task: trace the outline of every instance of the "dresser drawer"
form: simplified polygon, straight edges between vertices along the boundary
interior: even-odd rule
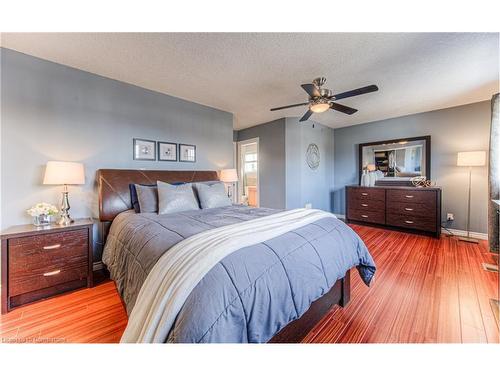
[[[88,229],[81,229],[72,231],[48,234],[43,234],[9,239],[9,295],[13,296],[52,286],[69,281],[87,277],[88,273]]]
[[[385,211],[381,211],[377,212],[378,211],[357,210],[349,208],[348,213],[348,219],[351,220],[366,222],[371,223],[381,224],[385,224]]]
[[[349,209],[357,210],[361,211],[384,212],[385,208],[385,202],[378,200],[366,200],[350,199],[349,204]]]
[[[434,206],[436,205],[436,195],[435,191],[411,190],[407,190],[387,189],[387,201],[390,202],[416,203],[427,203]]]
[[[348,195],[350,200],[376,200],[384,202],[385,200],[385,190],[377,188],[359,188],[349,188]]]
[[[419,217],[412,215],[399,215],[391,213],[387,213],[386,221],[388,225],[407,228],[431,232],[436,232],[436,222],[434,217],[428,218],[423,217]]]
[[[405,215],[421,217],[435,218],[436,214],[436,204],[431,201],[431,202],[412,203],[408,202],[388,201],[387,204],[387,212],[392,214],[401,215]]]

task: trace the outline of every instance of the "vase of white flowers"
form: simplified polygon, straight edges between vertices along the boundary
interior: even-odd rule
[[[35,205],[26,211],[33,219],[33,224],[36,226],[40,226],[49,225],[51,221],[52,216],[58,213],[57,208],[53,205],[46,203],[42,202]]]

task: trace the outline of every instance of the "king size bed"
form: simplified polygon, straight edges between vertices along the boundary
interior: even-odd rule
[[[356,267],[363,281],[369,286],[375,272],[375,265],[364,243],[349,227],[328,212],[301,209],[287,211],[226,204],[204,209],[200,190],[219,183],[216,171],[155,171],[102,169],[97,172],[99,203],[100,230],[105,242],[103,260],[125,304],[130,319],[121,342],[225,343],[300,342],[334,304],[345,306],[349,301],[351,268]],[[161,205],[163,182],[174,185],[184,185],[181,189],[193,188],[200,201],[199,207],[163,214]],[[136,212],[131,186],[139,185],[148,186],[148,192],[158,188],[160,211]]]

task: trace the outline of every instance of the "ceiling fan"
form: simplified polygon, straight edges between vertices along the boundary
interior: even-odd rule
[[[302,117],[299,121],[306,121],[314,113],[321,113],[331,109],[350,115],[354,114],[358,110],[353,108],[336,103],[335,101],[346,98],[373,92],[378,91],[378,87],[375,85],[371,85],[333,95],[332,90],[326,88],[322,88],[326,81],[325,77],[320,77],[313,80],[312,84],[302,84],[301,87],[306,91],[309,96],[308,102],[301,103],[280,107],[269,109],[272,111],[280,110],[300,106],[309,105],[309,109]]]

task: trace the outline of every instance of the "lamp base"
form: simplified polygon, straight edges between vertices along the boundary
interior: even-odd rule
[[[73,223],[75,221],[68,215],[66,216],[61,216],[61,217],[58,222],[58,225],[65,226],[67,226]]]
[[[474,243],[478,244],[479,242],[479,240],[471,237],[458,236],[460,237],[457,237],[459,241],[469,242],[470,243]]]

